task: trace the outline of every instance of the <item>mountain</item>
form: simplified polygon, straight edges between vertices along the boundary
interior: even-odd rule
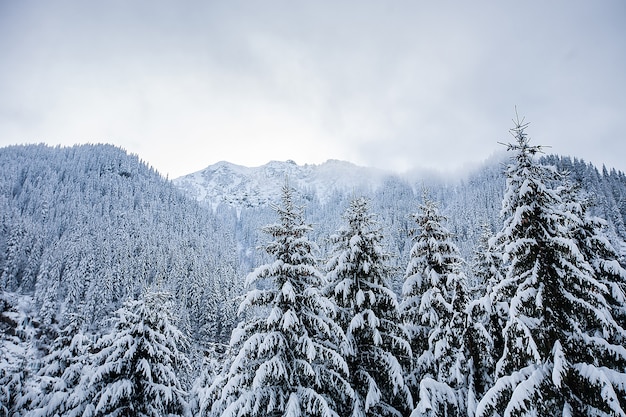
[[[248,250],[244,264],[250,267],[260,260],[249,250],[262,243],[263,237],[259,232],[260,227],[272,221],[272,213],[268,206],[278,198],[280,188],[286,181],[297,190],[307,211],[308,219],[315,226],[313,236],[322,244],[340,222],[342,213],[353,196],[370,197],[386,231],[390,250],[398,255],[398,266],[406,256],[408,233],[411,226],[407,218],[414,211],[426,192],[439,203],[464,257],[469,262],[484,224],[494,231],[498,228],[501,204],[505,183],[503,167],[507,160],[499,157],[488,160],[462,176],[435,175],[429,172],[414,172],[402,175],[377,169],[358,166],[345,161],[331,160],[318,165],[312,164],[299,165],[292,161],[273,161],[258,167],[246,167],[226,162],[219,162],[200,171],[172,180],[186,194],[214,211],[219,207],[234,208],[238,214],[238,243]],[[623,173],[605,169],[601,172],[594,166],[580,159],[550,155],[543,158],[543,162],[569,173],[570,180],[585,190],[595,203],[592,213],[606,219],[613,243],[620,248],[626,237],[626,179]]]
[[[246,167],[222,161],[212,165],[202,170],[173,180],[173,183],[194,199],[214,209],[222,202],[239,209],[263,206],[276,200],[280,193],[280,189],[286,181],[292,186],[310,196],[314,195],[322,203],[327,202],[334,193],[370,192],[379,188],[383,183],[384,179],[393,174],[379,170],[361,167],[345,161],[331,160],[318,165],[312,164],[298,165],[292,161],[273,161],[258,167]]]

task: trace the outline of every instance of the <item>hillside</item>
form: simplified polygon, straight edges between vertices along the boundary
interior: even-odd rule
[[[196,335],[199,340],[209,334],[206,311],[209,299],[232,289],[237,267],[235,244],[227,223],[184,196],[169,182],[134,155],[128,155],[124,150],[108,145],[88,145],[60,148],[39,145],[0,148],[0,285],[4,291],[33,297],[38,320],[47,325],[58,323],[68,314],[80,314],[89,328],[96,330],[106,326],[104,320],[128,298],[135,298],[147,287],[158,285],[174,291],[186,316],[182,318],[192,335],[203,329],[204,335]],[[226,319],[215,313],[207,317],[221,326]]]

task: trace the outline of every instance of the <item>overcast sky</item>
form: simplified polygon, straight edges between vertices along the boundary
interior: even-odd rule
[[[43,142],[51,144],[114,143],[134,153],[171,178],[196,171],[220,160],[256,167],[271,160],[294,160],[300,164],[336,159],[399,171],[417,167],[449,171],[482,161],[504,148],[497,143],[509,140],[515,109],[531,123],[527,131],[535,144],[550,145],[549,152],[573,156],[626,171],[626,4],[623,0],[439,1],[111,1],[0,1],[0,146]]]

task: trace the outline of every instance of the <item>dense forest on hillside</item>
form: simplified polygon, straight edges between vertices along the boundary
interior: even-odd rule
[[[461,179],[429,179],[387,175],[377,187],[348,193],[336,190],[320,199],[314,188],[294,189],[295,179],[276,173],[281,190],[269,204],[238,206],[227,198],[209,206],[198,203],[135,156],[110,145],[85,145],[65,148],[36,145],[0,148],[0,416],[182,415],[215,416],[281,415],[354,416],[626,415],[626,275],[623,258],[626,235],[626,176],[621,171],[599,169],[576,158],[542,155],[541,148],[530,144],[523,124],[517,124],[506,161],[488,163]]]
[[[3,293],[2,300],[4,345],[2,359],[15,367],[22,361],[32,364],[32,360],[45,352],[69,317],[79,316],[86,331],[97,333],[105,331],[109,325],[107,319],[128,299],[136,299],[146,288],[157,287],[170,291],[176,298],[176,324],[198,344],[208,341],[227,341],[235,319],[236,304],[233,298],[242,291],[231,219],[217,217],[183,196],[176,188],[136,157],[118,148],[105,145],[87,145],[68,148],[55,148],[39,145],[10,147],[0,150],[0,280]],[[18,335],[24,327],[36,333],[19,342],[28,342],[28,352],[7,350],[8,336]],[[21,303],[25,310],[16,311],[16,305]]]

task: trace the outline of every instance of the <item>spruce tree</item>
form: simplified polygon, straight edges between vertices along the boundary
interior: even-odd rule
[[[38,390],[32,390],[29,394],[28,402],[30,411],[26,415],[30,417],[51,417],[65,414],[71,407],[69,403],[70,396],[79,383],[88,358],[88,353],[91,343],[90,338],[81,331],[83,321],[82,317],[69,313],[66,326],[60,331],[58,336],[50,347],[49,353],[42,358],[42,365],[36,375],[35,380],[38,386]]]
[[[468,363],[465,341],[467,294],[467,279],[461,271],[461,259],[457,248],[452,241],[452,234],[444,227],[445,217],[440,214],[436,203],[425,197],[425,201],[413,217],[418,226],[405,275],[401,308],[403,322],[410,336],[414,359],[410,380],[413,395],[417,402],[415,411],[417,415],[444,416],[462,416],[466,414],[466,403],[468,383],[467,375]]]
[[[573,236],[584,257],[590,264],[598,281],[606,286],[607,292],[605,296],[614,318],[622,329],[626,329],[626,271],[619,261],[619,255],[607,236],[607,222],[601,218],[589,215],[590,200],[584,197],[581,192],[575,190],[567,195],[568,199],[567,204],[569,210],[576,214],[580,222],[573,224]],[[622,340],[618,342],[626,345],[626,340],[622,335],[614,335]]]
[[[344,415],[341,408],[345,404],[351,404],[353,393],[346,379],[348,371],[346,363],[337,349],[343,338],[342,330],[328,317],[333,305],[319,292],[324,278],[317,267],[314,255],[317,246],[306,238],[312,227],[304,223],[302,209],[294,205],[292,191],[286,184],[282,191],[282,206],[274,206],[280,222],[267,226],[262,230],[274,238],[264,249],[273,258],[272,262],[256,268],[246,279],[247,286],[251,287],[240,307],[240,312],[249,312],[248,316],[233,332],[230,345],[237,353],[227,374],[215,380],[214,385],[204,397],[215,400],[212,406],[213,413],[224,417],[237,416],[306,416],[335,417]]]
[[[117,311],[110,332],[99,338],[89,359],[89,368],[84,372],[79,385],[73,392],[68,402],[72,408],[65,415],[86,417],[99,416],[130,416],[153,417],[185,415],[186,407],[186,395],[176,373],[188,365],[188,361],[181,351],[186,345],[186,339],[173,324],[173,315],[171,311],[172,297],[166,292],[156,290],[146,292],[141,300],[126,301],[122,308]]]
[[[495,371],[495,364],[503,349],[502,330],[506,321],[507,305],[503,302],[494,303],[491,297],[493,287],[501,281],[502,254],[498,252],[495,240],[489,226],[483,225],[483,231],[474,252],[474,260],[472,266],[472,273],[474,277],[474,283],[470,291],[471,295],[467,308],[468,324],[466,332],[466,345],[471,362],[469,368],[468,412],[471,417],[475,411],[476,403],[493,384],[493,375]]]
[[[489,243],[493,236],[489,225],[484,222],[481,226],[481,234],[474,250],[471,266],[471,280],[468,280],[468,291],[470,300],[478,300],[489,292],[494,283],[498,281],[497,278],[499,270],[498,266],[501,262],[497,259],[497,255],[493,253],[492,249]]]
[[[403,377],[411,357],[411,351],[406,334],[401,324],[396,296],[389,286],[388,279],[387,255],[381,247],[383,236],[377,223],[369,211],[369,202],[362,197],[352,201],[345,215],[347,223],[331,239],[334,245],[334,251],[327,265],[328,293],[337,306],[337,322],[342,326],[347,338],[345,352],[350,374],[350,382],[355,394],[354,406],[344,414],[359,417],[408,415],[412,407],[412,398]]]
[[[29,394],[32,387],[30,383],[32,358],[36,356],[33,347],[33,329],[31,321],[20,317],[19,307],[12,296],[0,289],[0,417],[20,417],[29,401]]]
[[[554,168],[538,164],[534,157],[542,148],[530,145],[525,124],[518,119],[512,132],[516,142],[507,147],[516,154],[507,171],[507,183],[502,212],[505,221],[502,229],[496,237],[503,248],[506,272],[502,281],[494,287],[492,299],[505,301],[508,306],[508,318],[503,330],[504,350],[496,366],[496,380],[477,406],[477,416],[565,415],[626,415],[626,350],[623,346],[612,343],[610,336],[624,332],[613,317],[606,300],[606,286],[599,282],[571,234],[580,220],[575,212],[564,210],[560,175]]]

